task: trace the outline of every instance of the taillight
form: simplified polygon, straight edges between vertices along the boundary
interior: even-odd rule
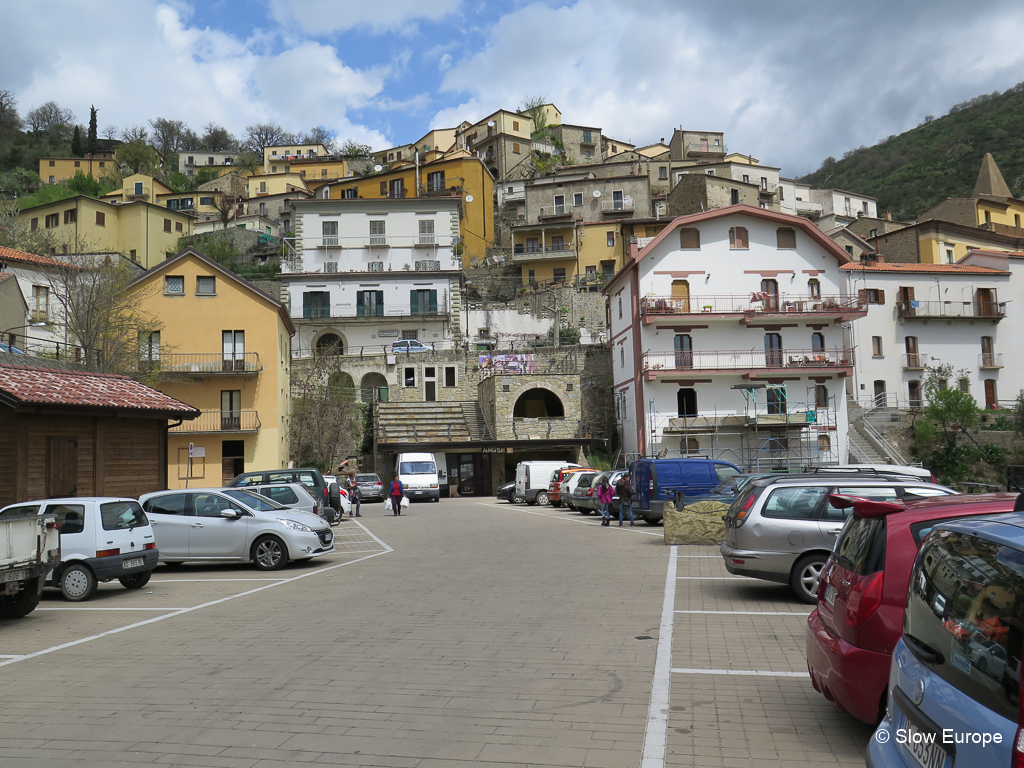
[[[588,497],[592,497],[593,493],[593,488],[589,488],[591,489],[588,489],[587,494]]]
[[[1013,744],[1011,768],[1024,768],[1024,726],[1019,726]]]
[[[156,546],[155,542],[144,543],[144,550],[153,550],[157,547]]]
[[[45,528],[51,530],[56,529],[60,529],[61,525],[58,521],[50,521],[46,523]]]
[[[98,550],[95,556],[99,558],[113,556],[120,554],[120,548],[112,548],[114,549]]]
[[[847,598],[846,617],[846,624],[851,627],[857,628],[872,615],[880,605],[882,600],[883,572],[879,571],[870,576],[859,580],[853,587]],[[820,581],[824,583],[824,578]]]
[[[343,489],[339,489],[339,492],[342,497],[348,498],[348,493],[347,491]]]
[[[750,494],[744,502],[740,509],[738,511],[735,518],[735,527],[739,527],[744,523],[747,516],[755,501],[755,497],[754,494]]]

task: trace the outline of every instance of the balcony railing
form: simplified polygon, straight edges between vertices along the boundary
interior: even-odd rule
[[[181,433],[234,433],[257,432],[262,427],[256,410],[223,411],[219,410],[203,410],[197,418],[170,428],[168,432]]]
[[[902,355],[902,368],[909,371],[920,370],[925,370],[927,366],[926,362],[929,356],[918,353],[909,353]]]
[[[688,154],[692,153],[713,154],[725,154],[727,150],[725,143],[717,145],[711,142],[688,142],[685,146],[684,152]]]
[[[821,369],[843,367],[851,367],[854,363],[853,349],[835,349],[827,350],[794,350],[694,351],[649,352],[643,355],[643,370],[648,371],[676,372],[681,371],[730,371],[768,369]]]
[[[566,216],[571,216],[573,212],[573,206],[565,204],[560,205],[547,205],[539,207],[538,214],[539,218],[548,218]]]
[[[755,299],[756,294],[723,295],[679,297],[648,295],[641,298],[640,309],[642,315],[667,314],[738,314],[761,313],[801,313],[830,314],[863,311],[857,297],[837,295],[825,296],[796,295],[784,294],[780,296],[770,295],[766,298]]]
[[[633,212],[635,209],[635,203],[631,200],[612,200],[610,201],[603,201],[601,204],[601,209],[603,213]]]
[[[820,203],[800,200],[796,200],[794,203],[795,210],[799,213],[817,213],[819,214],[823,212],[823,205]]]
[[[324,236],[321,241],[320,246],[325,248],[330,247],[339,247],[339,238],[336,236]]]
[[[1003,367],[1003,353],[981,353],[979,356],[979,368],[986,369],[995,369]]]
[[[418,305],[414,307],[410,304],[391,304],[365,305],[361,306],[347,303],[337,303],[329,307],[323,306],[309,309],[311,314],[307,314],[303,307],[292,308],[289,315],[294,319],[330,319],[353,318],[410,317],[431,317],[447,315],[448,309],[445,301],[438,301],[437,306],[424,308]],[[314,309],[318,314],[312,315]]]
[[[910,300],[897,303],[898,317],[903,318],[931,319],[935,318],[952,319],[977,319],[997,321],[1005,317],[1006,302],[998,302],[994,300],[977,300],[971,301],[922,301]]]
[[[263,368],[257,352],[227,354],[219,353],[163,353],[151,359],[143,359],[139,361],[139,370],[146,372],[158,372],[212,375],[253,375],[262,372]]]

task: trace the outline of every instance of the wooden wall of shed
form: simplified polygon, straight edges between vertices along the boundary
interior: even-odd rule
[[[16,420],[13,412],[5,408],[0,408],[0,507],[16,501],[15,494],[15,470],[18,442],[16,434]]]

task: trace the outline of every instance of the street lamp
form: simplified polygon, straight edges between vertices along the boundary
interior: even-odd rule
[[[36,322],[24,325],[12,327],[0,332],[0,339],[12,331],[23,329],[46,326],[46,322]],[[12,347],[16,345],[16,334],[11,334],[8,344]]]

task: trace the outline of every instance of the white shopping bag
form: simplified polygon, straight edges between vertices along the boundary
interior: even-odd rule
[[[410,506],[410,501],[408,497],[404,496],[403,496],[400,504],[402,508],[406,508]]]

